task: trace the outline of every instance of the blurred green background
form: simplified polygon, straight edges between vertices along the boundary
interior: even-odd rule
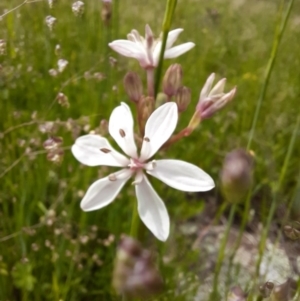
[[[117,39],[124,39],[133,27],[143,35],[145,24],[149,24],[155,34],[159,35],[165,8],[165,1],[113,1],[110,21],[103,21],[103,3],[99,1],[86,1],[83,16],[75,16],[71,8],[73,1],[58,0],[51,10],[47,0],[28,3],[2,17],[0,23],[0,39],[5,40],[6,46],[0,57],[0,134],[0,174],[1,178],[0,201],[0,300],[118,300],[110,285],[111,274],[116,245],[120,233],[129,231],[132,209],[136,202],[132,187],[126,186],[113,204],[99,211],[85,213],[80,210],[79,203],[85,191],[94,180],[109,172],[106,168],[99,169],[81,166],[73,157],[69,149],[76,137],[92,130],[101,133],[100,121],[108,118],[113,108],[122,101],[129,101],[122,84],[123,76],[130,70],[139,72],[145,83],[145,75],[135,60],[122,57],[108,48],[108,43]],[[214,71],[218,78],[227,77],[226,91],[237,85],[238,91],[232,103],[224,110],[202,124],[200,128],[189,137],[172,146],[165,155],[170,158],[178,158],[199,165],[217,181],[225,154],[238,147],[246,148],[253,117],[276,30],[285,1],[263,0],[214,0],[210,1],[180,0],[177,5],[172,28],[185,28],[176,44],[191,41],[196,42],[196,47],[175,61],[182,64],[184,75],[183,83],[192,89],[192,103],[179,122],[178,129],[185,127],[194,111],[200,91],[207,77]],[[256,164],[255,171],[254,198],[260,202],[263,221],[269,206],[271,192],[276,186],[299,111],[300,87],[300,69],[299,44],[300,38],[300,2],[295,2],[279,51],[261,110],[251,149],[255,154]],[[168,258],[163,274],[168,289],[158,300],[192,300],[195,288],[188,292],[183,289],[177,287],[180,273],[194,276],[189,267],[197,265],[198,252],[189,249],[191,241],[176,231],[179,225],[199,214],[205,206],[207,195],[187,195],[169,188],[154,180],[153,184],[166,203],[171,217],[172,229],[170,238],[166,244],[155,244],[161,255]],[[299,175],[299,131],[280,193],[282,202],[289,202],[298,190],[297,179]],[[59,165],[49,161],[42,144],[51,135],[63,137],[65,152]],[[1,0],[0,15],[22,3],[16,0]],[[56,76],[49,75],[49,70],[56,69],[58,59],[68,60],[67,68]],[[69,108],[61,106],[56,98],[59,91],[68,97]],[[45,19],[50,15],[58,19],[52,31],[47,27]],[[221,203],[217,186],[209,195],[217,204]],[[170,255],[174,247],[181,249],[180,254]],[[167,60],[164,64],[165,70],[174,60]],[[149,245],[155,241],[149,233]],[[54,50],[60,44],[60,53]],[[188,250],[183,260],[181,255]]]

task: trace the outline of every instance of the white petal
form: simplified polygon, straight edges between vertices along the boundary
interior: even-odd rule
[[[143,175],[143,181],[136,186],[136,193],[138,201],[138,210],[140,217],[149,230],[161,241],[166,241],[169,235],[170,223],[169,216],[166,208],[163,202],[152,187],[145,175]]]
[[[224,77],[223,79],[219,80],[217,84],[215,85],[211,91],[210,90],[209,96],[215,95],[222,94],[225,86],[226,80]]]
[[[145,52],[144,50],[139,43],[134,43],[133,41],[123,40],[117,40],[110,43],[109,44],[110,47],[115,51],[122,55],[127,57],[131,57],[136,59],[140,61],[145,59]]]
[[[165,59],[168,59],[175,58],[183,54],[191,49],[195,46],[195,44],[191,42],[188,42],[174,47],[166,50],[164,56]]]
[[[72,152],[76,159],[83,164],[90,166],[100,166],[98,165],[123,167],[129,165],[129,159],[124,156],[113,149],[113,148],[106,139],[97,135],[86,135],[78,138],[75,143],[72,147]]]
[[[205,191],[209,190],[215,187],[213,179],[206,173],[198,167],[192,164],[183,161],[177,160],[155,160],[155,168],[151,170],[147,170],[147,173],[159,179],[168,185],[174,188],[179,190],[192,192]]]
[[[81,202],[81,208],[85,211],[90,211],[99,209],[106,206],[112,202],[118,194],[121,189],[131,176],[132,172],[128,169],[124,169],[111,175],[107,177],[101,179],[93,183],[89,188]]]
[[[166,49],[167,49],[171,48],[174,43],[177,39],[179,35],[183,30],[184,29],[178,28],[180,29],[176,29],[169,32],[166,45]]]
[[[112,113],[110,117],[109,124],[109,132],[110,134],[125,153],[129,156],[133,158],[137,158],[137,151],[134,139],[134,134],[133,130],[134,124],[133,118],[129,106],[122,102],[121,105],[115,108]]]
[[[215,78],[215,74],[213,72],[208,78],[205,83],[201,91],[200,96],[200,100],[201,100],[207,97],[211,89],[212,85],[213,82]]]
[[[161,40],[157,40],[153,50],[153,66],[156,67],[158,65],[160,54],[162,44]]]
[[[159,149],[170,137],[174,131],[176,127],[178,119],[178,111],[176,103],[172,102],[168,102],[158,108],[152,113],[147,122],[145,126],[145,133],[144,140],[142,146],[140,158],[143,161],[147,160],[155,154]]]

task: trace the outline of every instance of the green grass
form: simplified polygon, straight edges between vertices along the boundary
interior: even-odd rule
[[[107,27],[101,19],[101,1],[85,1],[85,14],[75,18],[69,1],[58,0],[56,6],[50,11],[47,1],[26,4],[3,17],[0,23],[0,38],[7,42],[6,55],[0,55],[0,130],[3,134],[0,143],[0,301],[13,300],[119,300],[110,285],[117,242],[121,233],[129,233],[130,229],[132,209],[136,202],[133,188],[128,184],[113,204],[101,210],[88,213],[81,211],[79,204],[83,194],[95,179],[108,173],[108,168],[99,169],[81,166],[74,158],[69,150],[76,137],[94,129],[99,130],[100,121],[108,118],[113,108],[122,101],[128,101],[121,81],[128,70],[138,71],[146,80],[137,62],[114,53],[107,45],[112,40],[124,38],[133,27],[143,34],[145,24],[149,23],[155,33],[159,34],[164,14],[165,1],[114,1],[112,20]],[[161,183],[153,181],[154,186],[166,203],[172,222],[171,238],[164,244],[156,242],[147,231],[146,246],[166,259],[161,271],[166,283],[165,292],[156,300],[194,300],[198,287],[203,284],[198,249],[190,248],[197,237],[184,234],[178,230],[188,221],[197,226],[201,215],[211,197],[219,208],[223,202],[219,192],[218,177],[226,153],[238,147],[246,148],[260,91],[263,84],[264,74],[271,52],[274,36],[287,5],[282,5],[281,1],[229,1],[213,0],[209,2],[188,0],[178,2],[171,28],[185,28],[177,43],[193,41],[197,47],[175,60],[183,66],[184,84],[192,89],[192,103],[180,120],[178,129],[184,128],[193,114],[201,88],[209,74],[215,72],[218,78],[227,77],[227,90],[235,86],[239,87],[237,96],[227,108],[202,124],[192,135],[172,146],[167,152],[167,157],[180,159],[200,166],[216,180],[217,188],[208,195],[188,195],[166,187]],[[278,52],[258,118],[250,149],[255,153],[255,177],[250,204],[262,225],[266,224],[271,202],[275,198],[280,206],[287,206],[294,200],[294,218],[299,218],[299,128],[295,129],[299,112],[299,79],[300,61],[298,45],[300,31],[298,14],[300,3],[295,0]],[[51,134],[64,138],[65,155],[60,165],[47,161],[43,145],[49,134],[41,132],[41,126],[51,120],[56,124]],[[65,58],[69,63],[65,71],[54,78],[49,75],[49,70],[56,67],[58,58]],[[23,2],[15,0],[5,0],[0,2],[0,15]],[[69,98],[70,108],[61,107],[55,99],[58,92],[63,92]],[[52,32],[46,27],[45,18],[49,15],[55,16],[58,22]],[[99,71],[106,77],[102,80],[86,79],[84,75],[88,71],[92,74]],[[241,283],[219,277],[220,282],[229,282],[229,286],[240,284],[243,289],[251,289],[251,284]],[[246,199],[237,209],[236,226],[244,213]],[[62,47],[60,57],[54,53],[57,43]],[[106,247],[108,235],[115,235],[115,240]],[[115,66],[110,65],[110,56],[118,60]],[[164,69],[176,61],[164,61]],[[271,220],[274,225],[281,219],[275,216]],[[227,219],[229,215],[226,210],[223,216]],[[286,162],[289,146],[290,156]]]

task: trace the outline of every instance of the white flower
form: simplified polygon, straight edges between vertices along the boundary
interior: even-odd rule
[[[116,40],[108,45],[115,51],[126,57],[131,57],[137,59],[142,67],[146,69],[149,68],[157,67],[159,60],[162,42],[162,34],[158,39],[154,39],[152,31],[149,25],[146,25],[145,30],[145,38],[141,36],[138,31],[134,29],[127,36],[128,40]],[[179,56],[188,51],[196,45],[191,42],[186,43],[173,47],[172,46],[176,40],[183,29],[176,29],[169,32],[165,49],[164,58],[167,59],[175,58]]]
[[[59,59],[57,63],[58,67],[58,71],[61,73],[63,72],[69,63],[67,60],[63,59]]]
[[[128,157],[121,154],[114,149],[105,138],[95,135],[86,135],[78,138],[72,148],[73,155],[83,164],[90,166],[97,166],[101,165],[123,167],[123,169],[112,174],[93,183],[88,190],[81,202],[81,208],[85,211],[89,211],[99,209],[111,203],[128,180],[133,176],[135,177],[134,183],[138,204],[138,210],[140,217],[144,223],[157,238],[164,241],[168,238],[170,223],[167,210],[163,202],[152,187],[145,173],[149,174],[159,179],[168,185],[176,189],[193,192],[211,190],[214,186],[214,182],[211,177],[202,170],[196,166],[186,162],[178,160],[149,160],[169,138],[175,129],[178,120],[177,105],[172,101],[161,106],[152,113],[147,122],[145,128],[145,134],[140,154],[138,155],[133,132],[134,123],[130,108],[124,103],[114,109],[110,117],[109,124],[109,133]]]
[[[202,119],[210,118],[213,114],[223,108],[226,104],[232,100],[236,93],[236,87],[227,93],[223,92],[225,87],[226,79],[224,78],[218,81],[212,89],[213,82],[215,78],[215,74],[213,72],[208,78],[204,86],[201,91],[198,104],[197,105],[197,110],[200,115]]]

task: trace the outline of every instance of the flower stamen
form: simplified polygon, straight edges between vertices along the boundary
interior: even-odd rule
[[[116,174],[112,174],[108,176],[108,179],[111,181],[116,181],[117,179],[115,175]]]
[[[126,135],[124,130],[122,129],[120,129],[119,132],[121,137],[124,138]]]
[[[112,151],[106,148],[101,148],[100,151],[102,151],[104,153],[109,153]]]

